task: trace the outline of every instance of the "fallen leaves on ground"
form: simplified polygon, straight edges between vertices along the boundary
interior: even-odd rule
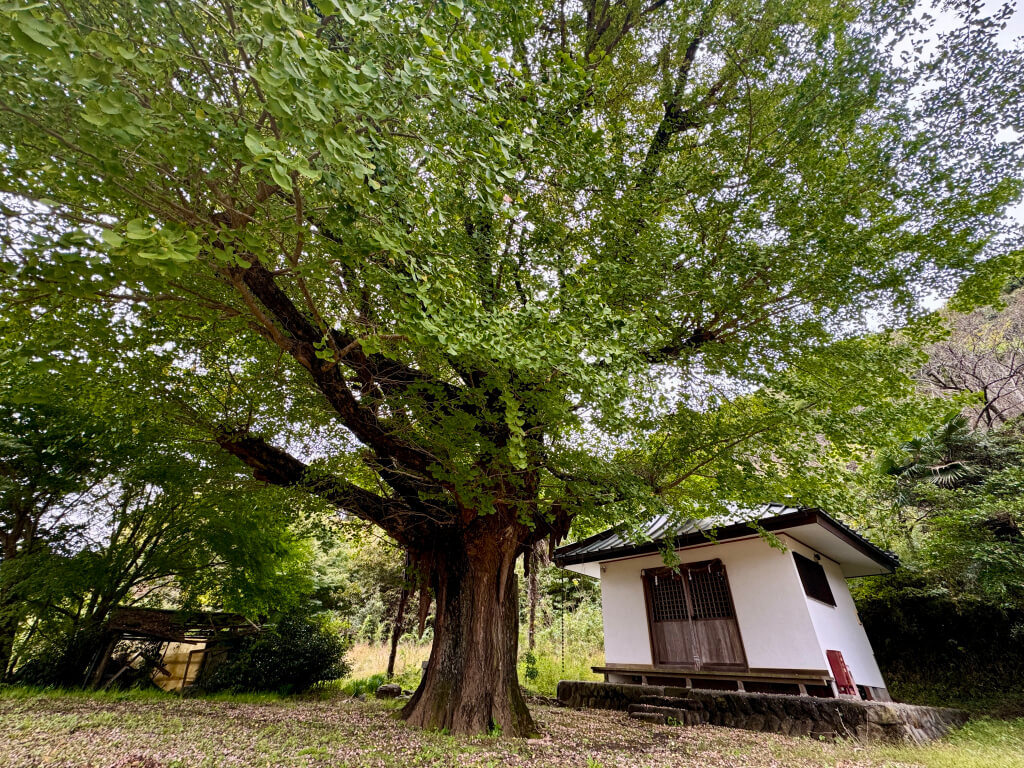
[[[137,699],[114,700],[81,696],[0,697],[0,766],[94,766],[98,768],[165,768],[203,766],[357,766],[370,768],[400,766],[494,766],[578,766],[582,768],[687,768],[767,768],[775,766],[846,768],[892,768],[913,764],[879,760],[856,744],[823,742],[707,726],[688,727],[656,726],[636,722],[619,712],[574,710],[542,705],[531,707],[544,737],[529,740],[487,736],[465,738],[426,732],[405,725],[388,705],[342,698],[289,700],[249,703],[195,698]]]

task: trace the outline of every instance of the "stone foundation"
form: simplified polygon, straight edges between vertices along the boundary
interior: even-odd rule
[[[871,702],[845,698],[822,699],[805,696],[698,690],[680,687],[568,681],[561,681],[558,686],[558,700],[566,706],[627,711],[636,719],[652,723],[690,725],[701,723],[788,735],[869,740],[925,742],[939,738],[967,722],[968,715],[960,710],[884,702]]]

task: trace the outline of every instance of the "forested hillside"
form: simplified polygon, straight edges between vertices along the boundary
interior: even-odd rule
[[[1018,289],[1001,297],[1002,303],[962,313],[943,311],[941,318],[949,334],[927,347],[928,360],[916,375],[924,394],[948,405],[945,414],[898,449],[882,453],[858,475],[865,495],[863,513],[854,516],[876,539],[901,554],[903,568],[893,577],[863,580],[856,591],[861,615],[892,688],[905,699],[972,704],[1002,712],[1024,712],[1024,460],[1024,387],[1021,322],[1024,293]]]

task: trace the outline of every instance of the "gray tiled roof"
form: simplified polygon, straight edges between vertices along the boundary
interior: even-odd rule
[[[652,551],[667,538],[682,539],[708,533],[708,538],[714,538],[713,532],[731,526],[745,528],[744,523],[764,525],[779,518],[804,513],[819,515],[858,541],[859,547],[878,559],[888,562],[895,568],[899,558],[893,553],[879,548],[854,529],[817,509],[770,503],[749,510],[733,505],[728,513],[700,519],[674,521],[667,513],[656,516],[638,531],[639,536],[628,536],[622,526],[615,527],[575,543],[564,546],[555,551],[556,564],[594,562],[641,551]]]

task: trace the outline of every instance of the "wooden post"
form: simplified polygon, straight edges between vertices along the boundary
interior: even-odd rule
[[[113,634],[107,642],[103,646],[100,659],[94,675],[92,678],[90,687],[94,689],[98,688],[101,682],[109,660],[118,640],[118,634]]]
[[[108,689],[118,677],[128,669],[131,668],[131,664],[142,655],[142,651],[139,651],[134,654],[116,674],[103,686],[102,690]]]
[[[188,683],[188,675],[192,662],[193,655],[199,653],[206,654],[209,648],[205,647],[190,650],[187,655],[186,659],[186,663],[182,677],[179,692],[182,695]],[[197,669],[196,675],[197,679],[202,669]]]

